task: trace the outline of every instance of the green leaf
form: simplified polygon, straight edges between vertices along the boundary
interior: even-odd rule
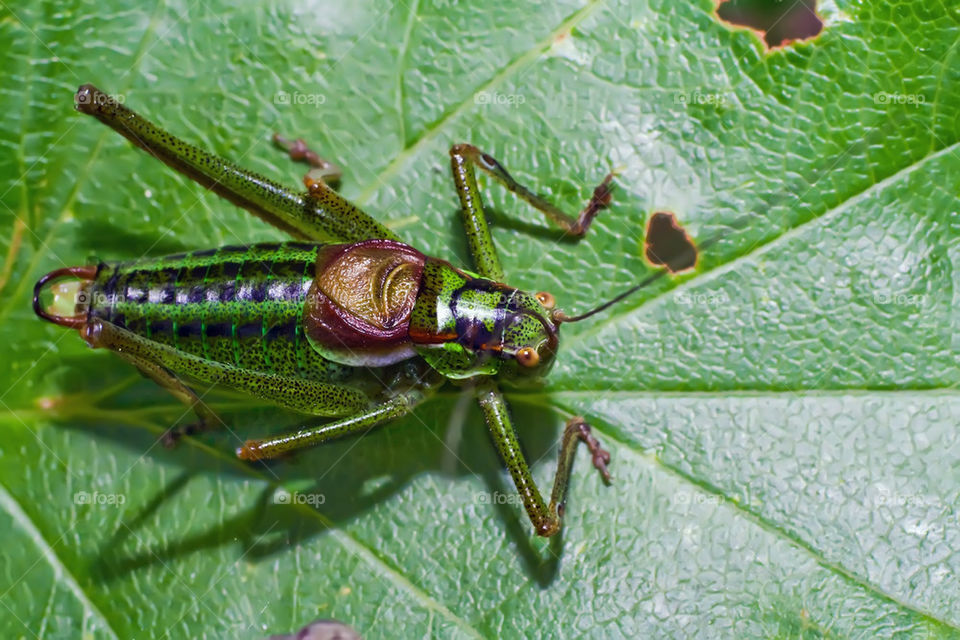
[[[243,8],[221,0],[158,3],[149,14],[122,0],[64,0],[0,5],[0,35],[6,54],[0,86],[0,293],[2,384],[0,391],[1,636],[251,638],[292,631],[317,618],[341,619],[368,637],[955,637],[960,635],[960,463],[960,117],[959,10],[947,3],[829,2],[820,10],[826,26],[816,39],[767,53],[756,34],[717,21],[713,2],[398,2],[309,3],[267,0]],[[548,488],[563,420],[584,414],[613,456],[614,486],[606,488],[579,452],[561,542],[535,540],[472,403],[452,387],[407,420],[264,469],[237,463],[230,434],[211,435],[165,452],[156,439],[185,409],[111,354],[89,351],[75,333],[38,321],[29,308],[31,286],[42,273],[96,256],[113,260],[279,238],[281,234],[185,180],[72,107],[72,92],[91,81],[185,138],[292,185],[302,172],[269,145],[272,131],[304,137],[345,168],[343,192],[426,252],[467,265],[446,154],[451,143],[471,140],[498,158],[521,180],[573,211],[607,171],[621,166],[614,203],[579,244],[561,240],[537,212],[483,180],[510,284],[554,293],[565,310],[586,310],[649,273],[642,247],[645,220],[655,211],[672,211],[699,242],[729,232],[702,253],[696,271],[665,279],[589,323],[564,327],[559,363],[543,388],[511,393],[516,422],[541,488]],[[219,392],[210,400],[243,438],[279,431],[302,418]],[[282,504],[280,489],[308,497],[312,504]]]

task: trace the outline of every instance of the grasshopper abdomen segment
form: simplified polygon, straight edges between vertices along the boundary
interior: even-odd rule
[[[340,379],[348,372],[316,354],[305,338],[300,326],[304,299],[314,280],[318,244],[288,242],[225,247],[211,251],[200,251],[167,257],[100,265],[95,279],[89,288],[88,320],[100,319],[149,340],[198,357],[244,369],[322,380]]]

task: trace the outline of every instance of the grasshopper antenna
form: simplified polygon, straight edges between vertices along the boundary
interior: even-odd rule
[[[552,320],[556,323],[569,323],[578,322],[593,316],[603,311],[649,285],[670,272],[668,269],[663,269],[648,276],[635,285],[606,302],[585,313],[573,316],[569,316],[559,310],[555,310],[552,314]]]
[[[636,284],[611,299],[588,311],[574,316],[569,316],[559,310],[555,310],[552,314],[552,319],[556,324],[578,322],[584,320],[604,311],[609,308],[668,274],[683,270],[694,266],[699,255],[699,250],[692,242],[688,241],[683,251],[673,254],[667,259],[656,258],[658,262],[668,265],[667,267],[648,275]],[[741,218],[733,223],[729,230],[719,233],[700,244],[700,249],[705,249],[715,244],[734,230],[738,230],[746,225],[746,218]],[[680,269],[671,269],[669,264],[688,264],[691,266]],[[647,255],[657,257],[648,244]],[[650,235],[648,230],[648,240]]]

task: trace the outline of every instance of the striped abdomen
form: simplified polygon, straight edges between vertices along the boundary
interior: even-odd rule
[[[340,379],[349,374],[350,368],[327,361],[313,349],[303,334],[302,321],[305,298],[315,278],[317,252],[322,245],[289,242],[227,247],[131,262],[99,265],[96,277],[89,291],[89,318],[100,318],[149,339],[200,357],[257,371],[322,380]]]

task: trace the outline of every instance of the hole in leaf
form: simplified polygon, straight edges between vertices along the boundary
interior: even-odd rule
[[[766,44],[770,48],[784,46],[794,41],[812,38],[822,32],[823,22],[816,12],[816,0],[721,0],[716,12],[720,19],[733,25],[749,27],[761,33]]]
[[[653,214],[648,222],[645,240],[645,254],[648,261],[652,264],[658,266],[665,266],[669,271],[674,272],[682,271],[694,267],[698,256],[698,251],[684,229],[678,222],[674,214],[667,212],[658,212]]]

